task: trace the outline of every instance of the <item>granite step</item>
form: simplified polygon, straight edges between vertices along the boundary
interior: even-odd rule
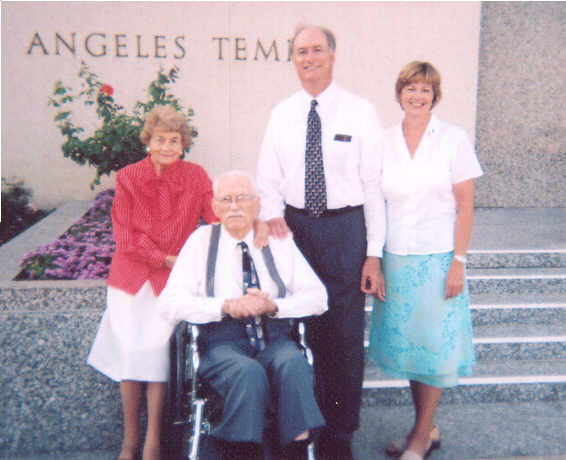
[[[540,268],[544,267],[549,268],[553,268],[566,267],[566,250],[559,249],[539,250],[520,249],[514,250],[483,250],[470,250],[468,253],[468,268]]]
[[[559,359],[566,359],[566,335],[523,335],[519,332],[517,335],[501,334],[501,336],[483,335],[483,331],[478,331],[474,328],[474,335],[473,342],[475,355],[477,362],[495,360],[499,361],[514,360],[533,360],[540,359],[544,360]],[[566,367],[561,371],[566,375]],[[365,347],[369,346],[366,339]]]
[[[566,399],[566,304],[564,296],[535,294],[471,295],[471,310],[474,327],[474,345],[477,361],[473,376],[462,378],[460,387],[444,390],[443,404],[459,403],[504,402],[511,404],[515,401]],[[393,379],[382,372],[373,363],[367,363],[364,384],[364,403],[370,406],[412,404],[407,381]],[[371,313],[371,301],[366,307],[367,322],[366,332],[369,332],[369,320]]]
[[[467,277],[469,285],[470,293],[476,295],[532,295],[541,294],[553,296],[566,295],[566,268],[495,268],[469,269]]]
[[[510,403],[532,401],[566,401],[566,357],[562,359],[547,360],[495,361],[479,361],[474,368],[473,376],[460,378],[460,386],[444,389],[441,404],[466,404],[502,402]],[[369,407],[382,406],[407,405],[412,403],[408,380],[393,379],[385,374],[374,364],[368,363],[365,370],[364,389],[363,395],[364,405]]]
[[[561,321],[559,322],[550,322],[546,325],[516,322],[510,323],[493,323],[477,325],[473,329],[473,334],[475,339],[487,340],[490,338],[496,338],[509,341],[513,338],[524,338],[533,341],[536,339],[547,339],[551,337],[566,337],[566,323]]]
[[[470,308],[473,327],[493,324],[509,325],[516,324],[527,324],[545,326],[549,324],[566,324],[566,301],[564,296],[523,295],[507,296],[472,295]],[[373,302],[368,299],[365,309],[366,331],[369,331],[373,306]]]
[[[500,324],[504,325],[523,324],[539,325],[543,327],[549,324],[566,324],[566,299],[562,296],[547,296],[541,295],[529,296],[523,295],[506,297],[502,296],[483,296],[472,296],[471,301],[471,305],[472,321],[474,326],[481,326],[491,324]]]
[[[475,356],[477,361],[484,361],[495,360],[499,361],[512,360],[532,360],[541,359],[550,360],[556,358],[561,358],[566,359],[566,335],[561,335],[525,336],[521,335],[483,336],[475,331],[473,340]],[[369,342],[365,340],[365,347],[367,348]],[[566,368],[561,371],[566,374]]]

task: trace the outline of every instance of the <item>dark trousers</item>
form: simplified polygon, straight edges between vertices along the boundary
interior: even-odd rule
[[[347,436],[358,428],[364,369],[364,311],[365,297],[360,288],[362,267],[365,260],[367,247],[365,221],[362,207],[351,208],[341,213],[316,218],[306,215],[303,211],[287,206],[285,212],[285,220],[292,231],[297,245],[327,288],[329,299],[329,311],[319,317],[307,320],[307,338],[314,355],[316,395],[329,430],[340,436]]]
[[[212,430],[211,435],[224,441],[262,443],[267,411],[272,409],[276,416],[279,441],[282,446],[288,445],[300,434],[307,430],[312,430],[324,426],[324,420],[315,400],[313,389],[313,371],[294,341],[288,337],[281,337],[268,343],[265,349],[259,353],[249,344],[248,339],[238,339],[223,343],[212,344],[202,355],[199,373],[214,389],[223,400],[223,406],[221,420]]]

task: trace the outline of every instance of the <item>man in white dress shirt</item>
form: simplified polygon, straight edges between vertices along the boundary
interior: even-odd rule
[[[279,439],[283,451],[278,458],[297,460],[305,457],[306,440],[325,424],[315,399],[313,388],[313,372],[290,335],[292,327],[290,319],[323,314],[327,309],[326,290],[291,238],[269,240],[271,259],[266,256],[267,249],[259,250],[253,244],[253,223],[260,209],[260,200],[256,193],[253,178],[245,173],[233,171],[223,175],[215,181],[212,206],[222,225],[201,226],[190,236],[179,255],[159,300],[159,308],[163,315],[173,322],[183,320],[200,325],[199,344],[201,353],[200,374],[224,399],[221,421],[215,425],[211,434],[218,457],[233,460],[255,458],[263,436],[266,409],[276,408]]]
[[[327,428],[318,445],[318,459],[352,459],[351,444],[352,433],[358,428],[364,365],[364,294],[384,295],[384,282],[379,269],[385,232],[384,203],[379,181],[383,135],[380,122],[372,104],[358,96],[346,91],[333,82],[332,71],[335,60],[336,43],[333,33],[324,28],[308,26],[297,29],[293,40],[293,60],[303,89],[275,106],[271,114],[260,151],[257,169],[258,190],[262,199],[261,218],[268,222],[272,234],[284,236],[291,229],[298,246],[326,286],[329,297],[329,312],[307,322],[307,336],[314,353],[318,400],[327,423]],[[313,195],[322,196],[322,201],[312,199]]]

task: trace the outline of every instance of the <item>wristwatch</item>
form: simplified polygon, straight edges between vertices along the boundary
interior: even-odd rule
[[[453,257],[455,260],[465,265],[467,263],[467,259],[465,255],[459,255],[455,254]]]

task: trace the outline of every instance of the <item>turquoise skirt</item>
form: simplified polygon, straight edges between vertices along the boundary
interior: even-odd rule
[[[384,252],[382,264],[386,287],[386,301],[375,300],[373,307],[368,355],[386,373],[394,378],[413,380],[437,387],[449,387],[457,385],[459,376],[471,375],[475,360],[472,339],[472,330],[467,283],[461,294],[448,300],[444,299],[446,277],[452,261],[453,253],[401,256]]]

